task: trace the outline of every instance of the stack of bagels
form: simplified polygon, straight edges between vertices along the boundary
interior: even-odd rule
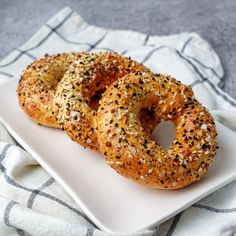
[[[54,55],[46,55],[42,58],[35,61],[27,67],[21,76],[17,90],[20,107],[38,124],[63,129],[71,139],[83,146],[102,153],[111,167],[120,174],[138,183],[151,188],[166,189],[178,189],[197,181],[206,174],[212,162],[218,147],[216,141],[217,132],[214,121],[208,110],[197,101],[190,87],[181,83],[171,76],[154,73],[140,63],[115,53],[108,52],[90,53],[78,52],[80,53],[65,53]],[[176,130],[176,136],[169,148],[160,147],[151,137],[152,131],[161,120],[170,121],[174,123]]]

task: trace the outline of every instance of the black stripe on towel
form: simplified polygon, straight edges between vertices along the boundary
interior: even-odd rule
[[[1,154],[0,155],[0,163],[5,159],[6,155],[7,152],[12,145],[13,144],[9,144],[5,145],[5,146],[2,150]]]
[[[191,59],[203,67],[212,71],[213,74],[220,79],[222,78],[216,73],[216,72],[213,68],[205,65],[201,62],[195,58],[191,56],[185,56]],[[184,44],[181,50],[179,51],[183,54],[185,49],[188,45],[193,39],[193,37],[190,37]]]
[[[90,228],[88,228],[87,231],[86,236],[93,236],[93,234],[94,230]]]
[[[75,208],[71,206],[65,202],[54,196],[46,193],[42,191],[38,191],[38,193],[37,194],[41,196],[51,200],[58,203],[58,204],[62,205],[68,209],[69,209],[74,212],[78,215],[80,216],[89,223],[93,225],[93,226],[97,228],[95,225],[86,215]],[[7,183],[13,186],[24,190],[32,193],[32,192],[36,191],[35,190],[21,185],[14,180],[9,176],[8,176],[6,172],[6,168],[0,163],[0,169],[3,173],[4,178]]]
[[[50,179],[45,182],[41,187],[35,190],[31,193],[27,203],[27,207],[29,208],[32,208],[34,202],[39,192],[47,187],[48,187],[53,183],[55,182],[54,178],[50,177]]]
[[[10,201],[8,205],[6,207],[4,213],[4,219],[3,219],[5,224],[10,227],[14,228],[19,236],[23,236],[25,235],[23,231],[10,224],[10,220],[9,219],[10,213],[13,208],[17,203],[14,201]]]
[[[46,26],[53,30],[55,33],[56,34],[63,40],[67,43],[77,45],[84,45],[90,47],[90,48],[94,46],[93,45],[89,43],[85,43],[76,41],[72,41],[66,38],[51,26],[48,24],[46,24]],[[111,52],[115,52],[115,51],[109,48],[105,47],[95,47],[95,49],[98,49],[107,51]]]
[[[160,47],[152,49],[152,50],[148,52],[148,53],[144,58],[142,62],[143,63],[147,62],[151,57],[154,53],[165,48],[169,49],[170,50],[175,53],[178,57],[184,61],[192,68],[193,72],[199,76],[202,81],[207,83],[217,95],[221,97],[224,100],[233,106],[236,107],[236,102],[232,99],[227,96],[220,90],[217,87],[213,82],[206,77],[202,75],[202,74],[199,70],[194,63],[193,63],[187,58],[183,55],[177,50],[169,47],[167,46],[160,46]]]
[[[106,32],[103,36],[92,45],[90,47],[86,52],[90,52],[92,49],[96,48],[96,46],[102,42],[105,38],[107,36],[108,32]]]
[[[9,73],[2,71],[0,71],[0,75],[1,74],[5,76],[10,78],[14,76],[13,75]]]
[[[148,35],[147,34],[144,40],[143,45],[144,47],[146,45],[148,41],[150,36]]]
[[[37,58],[28,52],[23,50],[18,49],[15,51],[17,51],[26,55],[32,59],[34,60]]]
[[[190,37],[190,38],[186,40],[186,41],[183,45],[182,49],[181,50],[180,49],[181,53],[183,53],[188,44],[193,40],[193,37]]]
[[[212,207],[206,205],[198,204],[194,204],[192,207],[198,208],[206,210],[217,213],[231,213],[236,212],[236,208],[230,208],[220,209]]]
[[[183,213],[182,211],[181,213],[177,214],[174,218],[172,223],[166,235],[167,236],[171,236],[173,234],[176,227]]]
[[[188,59],[183,56],[179,51],[175,50],[177,54],[181,58],[187,62],[198,76],[210,86],[214,92],[218,95],[224,100],[226,101],[233,106],[236,107],[236,102],[231,99],[224,94],[224,93],[217,89],[216,85],[210,80],[206,77],[202,75],[202,74],[196,66]]]
[[[201,62],[195,58],[191,56],[187,56],[187,58],[191,59],[206,69],[211,70],[211,71],[217,78],[222,79],[216,72],[213,68],[205,65]]]

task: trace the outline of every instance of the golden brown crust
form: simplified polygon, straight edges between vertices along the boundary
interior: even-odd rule
[[[98,144],[95,123],[98,105],[101,96],[108,86],[118,79],[132,72],[141,71],[148,71],[148,69],[142,65],[128,58],[123,57],[115,53],[102,52],[100,53],[92,53],[84,55],[82,58],[70,66],[57,88],[55,99],[55,111],[58,117],[58,121],[62,127],[72,139],[84,146],[98,151]],[[143,122],[146,127],[146,132],[151,132],[156,125],[156,119],[150,115],[148,109],[140,114],[141,118],[144,122]],[[153,118],[148,122],[146,119]]]
[[[53,109],[53,102],[55,90],[56,86],[63,76],[69,65],[73,62],[80,58],[83,53],[61,53],[63,54],[51,55],[46,55],[42,58],[35,61],[27,67],[23,73],[19,82],[17,91],[18,95],[19,103],[22,108],[36,123],[51,127],[60,128],[56,121]]]
[[[106,90],[100,102],[97,118],[98,137],[100,146],[100,151],[105,155],[108,164],[120,174],[141,184],[152,188],[169,189],[176,189],[184,187],[198,180],[206,174],[216,152],[216,128],[213,119],[207,110],[195,99],[191,88],[182,84],[169,76],[153,74],[153,73],[142,72],[138,74],[131,74],[124,77],[116,82]],[[141,108],[145,108],[150,106],[154,108],[157,119],[171,120],[176,126],[176,137],[169,149],[162,148],[144,132],[137,115]]]

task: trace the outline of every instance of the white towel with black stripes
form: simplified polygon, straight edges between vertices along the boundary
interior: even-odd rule
[[[110,30],[89,25],[75,12],[66,7],[51,19],[32,37],[22,46],[0,62],[0,83],[8,80],[13,76],[20,73],[33,60],[41,57],[46,53],[50,54],[67,51],[115,51],[143,63],[155,72],[170,74],[185,83],[191,84],[197,97],[215,116],[221,122],[230,128],[236,131],[236,101],[231,98],[220,89],[223,82],[223,70],[219,58],[209,44],[196,33],[184,33],[166,36],[150,36],[132,31],[116,30]],[[17,145],[1,124],[0,132],[0,235],[39,235],[43,236],[50,235],[89,235],[99,236],[111,235],[96,228],[70,197],[44,169],[25,151]],[[236,181],[210,195],[161,225],[157,228],[135,233],[134,235],[190,235],[236,235]]]

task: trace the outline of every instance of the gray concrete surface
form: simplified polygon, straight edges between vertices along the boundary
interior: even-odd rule
[[[195,31],[205,38],[213,47],[219,55],[225,70],[225,83],[224,90],[229,93],[232,97],[236,98],[236,4],[236,0],[139,0],[36,0],[0,0],[0,59],[4,57],[13,50],[18,47],[23,43],[35,32],[52,16],[62,8],[67,5],[71,7],[84,17],[87,22],[100,26],[107,27],[114,29],[128,29],[135,30],[152,35],[161,35],[172,34],[187,31]]]

